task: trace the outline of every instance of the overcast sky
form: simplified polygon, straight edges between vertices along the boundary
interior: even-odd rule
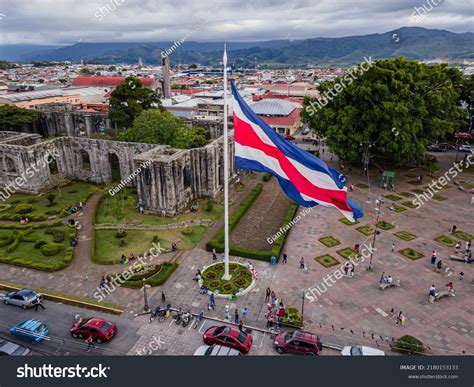
[[[0,0],[0,23],[2,44],[33,44],[97,42],[175,41],[191,31],[196,23],[203,19],[206,25],[193,33],[188,41],[249,41],[279,39],[298,39],[314,37],[335,37],[385,32],[404,26],[418,26],[460,32],[473,31],[473,0],[382,0],[364,1],[342,0]],[[413,18],[414,7],[427,7],[428,2],[440,2],[432,10],[422,17]]]

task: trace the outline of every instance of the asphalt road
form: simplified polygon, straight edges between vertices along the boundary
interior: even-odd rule
[[[51,355],[62,356],[85,355],[97,355],[110,356],[147,354],[147,350],[149,344],[156,337],[163,343],[158,350],[153,351],[148,354],[153,355],[192,355],[198,346],[203,345],[202,334],[209,326],[219,324],[211,321],[204,320],[196,329],[192,329],[192,325],[185,328],[176,325],[171,318],[162,323],[154,322],[149,324],[147,315],[131,318],[127,316],[116,316],[62,304],[45,301],[45,310],[39,308],[36,313],[33,308],[27,310],[0,302],[0,336],[31,349],[34,355]],[[97,348],[87,353],[87,346],[82,339],[75,339],[70,335],[69,330],[77,317],[99,317],[117,324],[118,332],[114,339],[109,343],[94,344]],[[42,321],[48,328],[50,339],[35,345],[10,335],[10,328],[18,322],[27,319],[34,319]],[[278,356],[273,347],[273,337],[267,333],[253,332],[254,342],[250,355],[269,355]],[[339,351],[325,348],[321,355],[330,356],[339,355]]]

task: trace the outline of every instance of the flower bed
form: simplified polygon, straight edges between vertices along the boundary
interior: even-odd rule
[[[453,235],[458,238],[465,241],[469,241],[474,239],[474,236],[468,233],[464,232],[460,230],[457,231],[451,235]]]
[[[394,233],[394,235],[401,239],[405,241],[410,241],[416,238],[416,235],[410,233],[406,231],[401,231]]]
[[[328,254],[327,254],[315,258],[316,261],[326,268],[328,268],[339,264],[341,262],[332,256]]]
[[[407,207],[413,209],[417,208],[417,206],[410,201],[408,201],[400,203]]]
[[[384,221],[380,221],[376,226],[382,230],[387,231],[393,229],[395,226],[392,224]]]
[[[401,250],[398,252],[407,258],[408,258],[412,260],[417,260],[425,256],[421,253],[417,251],[410,248],[406,248],[406,249]]]
[[[352,248],[348,247],[345,248],[337,251],[337,253],[345,259],[347,260],[351,257],[354,258],[356,257],[356,253]]]
[[[385,196],[385,200],[386,199],[390,201],[398,201],[402,199],[403,198],[394,194],[390,194],[390,195]]]
[[[456,241],[447,236],[442,235],[437,237],[434,240],[449,247],[453,247],[456,245]]]
[[[319,241],[327,247],[329,247],[330,248],[340,244],[340,241],[335,238],[331,236],[326,236],[319,239]]]
[[[202,275],[203,285],[208,287],[210,291],[214,292],[221,295],[234,295],[239,293],[250,287],[253,281],[252,274],[248,268],[241,264],[232,261],[229,265],[229,272],[232,278],[228,281],[222,279],[225,270],[224,263],[219,263],[210,265],[202,271]]]
[[[367,226],[360,226],[362,227],[358,227],[356,230],[367,236],[371,235],[372,234],[374,230],[371,227]]]
[[[353,222],[352,222],[346,218],[342,218],[338,220],[340,221],[340,222],[346,225],[353,226],[351,225],[359,224],[359,221]]]

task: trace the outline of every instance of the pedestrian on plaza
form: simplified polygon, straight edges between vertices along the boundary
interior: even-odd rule
[[[470,252],[471,250],[471,241],[467,241],[469,242],[466,242],[466,253]]]
[[[305,269],[305,264],[304,257],[301,257],[300,262],[300,269],[303,270]]]
[[[239,331],[243,331],[243,324],[242,320],[241,320],[238,325],[238,327]]]
[[[356,265],[352,264],[350,266],[350,277],[353,277],[355,268],[355,266]]]
[[[33,302],[35,311],[36,312],[40,306],[44,311],[45,307],[42,304],[42,299],[41,297],[37,297]]]
[[[436,272],[439,272],[437,273],[441,272],[442,268],[442,260],[439,260],[437,264]]]
[[[214,293],[212,293],[210,294],[209,305],[210,306],[209,311],[212,307],[213,311],[215,308],[215,298]]]
[[[436,251],[433,251],[432,253],[431,260],[431,264],[434,268],[436,262],[436,258],[437,256]]]
[[[212,257],[213,261],[217,260],[217,255],[216,250],[217,249],[213,248],[212,253]]]
[[[83,211],[83,204],[84,203],[80,202],[78,208],[79,206],[79,210],[82,211]]]
[[[435,285],[433,284],[430,289],[429,292],[429,302],[432,303],[433,303],[436,297],[437,292],[436,291]]]
[[[392,318],[395,318],[394,309],[393,307],[390,312],[392,316]]]
[[[392,252],[393,253],[395,249],[395,243],[392,243],[391,253]]]
[[[238,324],[240,320],[239,319],[239,315],[237,307],[234,312],[234,320],[235,324]]]
[[[241,322],[244,323],[246,322],[248,315],[248,311],[247,307],[244,307],[243,311],[242,312],[242,317]]]
[[[454,233],[456,232],[457,228],[457,226],[455,225],[453,225],[451,231],[451,233],[455,234]]]
[[[268,286],[266,290],[265,303],[268,303],[270,299],[271,291],[271,290]]]
[[[347,277],[349,269],[349,265],[350,264],[346,263],[343,268],[344,273]]]
[[[267,328],[272,328],[273,324],[274,317],[272,313],[268,314],[267,319]]]
[[[401,325],[403,318],[402,310],[401,312],[400,310],[397,316],[396,325],[400,325],[399,324]]]
[[[280,308],[278,314],[280,322],[284,317],[285,315],[285,310],[284,308]]]
[[[91,335],[85,339],[85,343],[87,344],[87,352],[90,352],[91,350],[97,348],[94,345],[93,339]]]
[[[285,252],[283,255],[282,263],[286,264],[287,262],[287,255]]]
[[[460,272],[460,275],[459,280],[462,281],[464,277],[464,272]]]
[[[161,299],[163,303],[166,302],[166,293],[167,292],[163,291],[161,293]]]
[[[459,253],[459,252],[461,248],[461,243],[459,242],[457,242],[455,248],[455,252],[458,253]]]
[[[446,284],[446,290],[450,293],[454,293],[454,287],[452,282],[448,282],[450,283]]]

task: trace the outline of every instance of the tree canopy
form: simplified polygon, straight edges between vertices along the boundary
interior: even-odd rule
[[[145,110],[156,108],[161,108],[161,103],[157,95],[151,90],[143,86],[140,80],[134,77],[127,77],[124,82],[120,85],[112,92],[109,104],[110,104],[109,118],[120,128],[130,128],[135,118],[136,118]]]
[[[30,124],[34,122],[37,118],[37,114],[35,111],[18,107],[13,105],[2,105],[0,108],[0,131],[20,131],[24,125]]]
[[[203,128],[191,128],[185,125],[182,120],[166,110],[150,109],[142,112],[133,122],[132,127],[118,134],[118,139],[123,141],[170,145],[179,148],[191,148],[203,146],[207,143],[207,130]]]
[[[368,143],[372,145],[370,154],[390,159],[403,166],[413,162],[419,163],[423,158],[429,143],[437,139],[444,139],[449,135],[458,130],[466,116],[466,110],[460,107],[460,97],[463,86],[462,72],[445,64],[429,65],[401,58],[376,61],[366,72],[359,72],[359,77],[345,77],[321,84],[320,93],[334,89],[338,92],[326,104],[311,114],[310,99],[305,98],[302,117],[314,129],[326,138],[326,142],[333,152],[346,161],[357,163],[362,161]]]

